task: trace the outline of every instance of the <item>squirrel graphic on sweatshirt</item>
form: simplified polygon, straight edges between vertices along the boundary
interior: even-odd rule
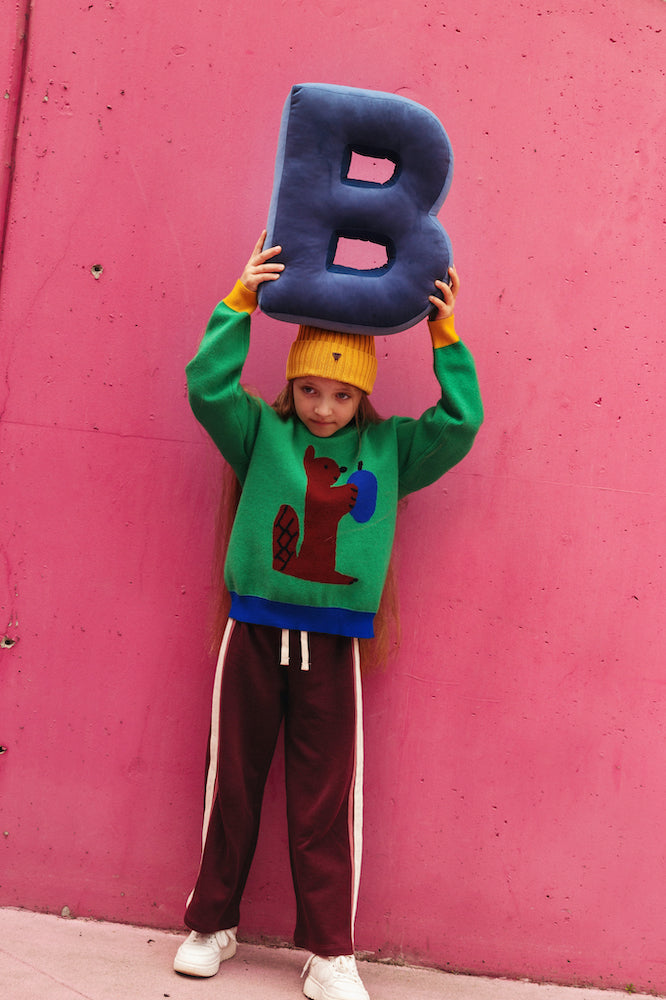
[[[348,470],[327,456],[315,457],[315,448],[311,445],[305,450],[304,465],[307,479],[302,536],[298,515],[290,504],[282,504],[273,524],[273,568],[288,575],[313,582],[347,585],[355,583],[357,578],[337,570],[336,566],[338,525],[343,517],[354,512],[359,496],[359,477],[363,475],[361,482],[374,481],[374,499],[372,485],[367,491],[361,514],[356,519],[368,520],[374,510],[374,501],[376,497],[376,478],[369,473],[364,474],[361,468],[351,475],[346,483],[335,485],[340,476]]]

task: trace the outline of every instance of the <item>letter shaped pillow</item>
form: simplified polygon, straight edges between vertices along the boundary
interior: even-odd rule
[[[263,312],[276,319],[367,335],[395,334],[414,325],[430,312],[435,279],[446,279],[452,258],[450,239],[436,217],[450,187],[454,159],[448,136],[435,114],[420,104],[390,93],[323,84],[294,85],[283,112],[265,246],[281,245],[285,269],[278,281],[261,283],[258,300]],[[365,240],[384,248],[385,262],[364,269],[335,262],[340,241]],[[385,182],[349,177],[353,154],[394,164],[393,174]]]

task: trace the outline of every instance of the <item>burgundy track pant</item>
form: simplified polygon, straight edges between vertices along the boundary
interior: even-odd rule
[[[189,899],[184,922],[189,928],[206,934],[239,925],[241,900],[257,841],[263,792],[282,720],[284,725],[287,812],[291,867],[297,906],[294,944],[324,957],[353,953],[353,930],[360,873],[362,822],[362,780],[363,758],[361,682],[357,641],[346,637],[284,630],[229,620],[223,641],[214,682],[209,763],[206,788],[202,857],[196,885]]]

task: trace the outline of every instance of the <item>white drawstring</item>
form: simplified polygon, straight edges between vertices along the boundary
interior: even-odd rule
[[[301,659],[301,670],[309,671],[310,667],[310,660],[308,634],[306,631],[300,631],[300,637]],[[289,629],[281,629],[281,651],[280,666],[289,666],[290,661],[289,648]]]
[[[280,666],[289,666],[289,630],[285,629],[282,629],[281,640],[281,653]]]
[[[308,640],[308,633],[302,630],[300,634],[301,646],[301,670],[306,671],[310,669],[309,647]]]

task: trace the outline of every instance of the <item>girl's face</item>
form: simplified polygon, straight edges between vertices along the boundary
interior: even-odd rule
[[[297,415],[314,436],[328,438],[351,422],[354,418],[363,394],[361,389],[342,382],[316,376],[305,376],[293,379],[294,403]]]

